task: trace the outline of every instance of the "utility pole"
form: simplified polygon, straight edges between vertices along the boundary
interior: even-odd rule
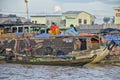
[[[28,7],[28,0],[24,0],[26,4],[26,8],[27,20],[29,20],[29,16]]]

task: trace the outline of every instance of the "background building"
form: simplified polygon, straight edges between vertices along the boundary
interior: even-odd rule
[[[55,22],[58,26],[61,26],[61,22],[62,18],[61,20],[61,15],[42,15],[40,16],[31,16],[31,21],[36,24],[45,24],[49,27],[51,24],[51,22]]]
[[[32,23],[37,24],[46,24],[47,20],[46,21],[46,16],[42,15],[40,16],[31,16],[30,19]]]
[[[27,21],[28,20],[23,17],[19,17],[13,14],[6,15],[2,14],[0,14],[0,24],[13,24],[26,23]]]
[[[120,24],[120,7],[115,7],[114,10],[114,20],[115,18],[114,24]]]
[[[4,15],[6,14],[0,14],[0,34],[6,33],[10,33],[11,31],[11,27],[14,25],[20,25],[28,23],[27,21],[29,21],[23,17],[19,17],[14,14]]]
[[[95,20],[95,16],[89,13],[82,11],[69,11],[62,13],[62,21],[64,25],[62,25],[68,27],[71,25],[69,24],[74,24],[75,26],[86,25],[93,25]]]

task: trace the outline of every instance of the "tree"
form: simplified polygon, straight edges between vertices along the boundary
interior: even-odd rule
[[[103,20],[105,24],[106,22],[106,24],[110,21],[110,17],[104,17]]]

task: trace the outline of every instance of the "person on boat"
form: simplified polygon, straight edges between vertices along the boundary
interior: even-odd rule
[[[5,59],[7,61],[8,61],[12,60],[15,55],[14,54],[12,50],[10,49],[12,48],[6,48]]]
[[[113,39],[116,44],[116,46],[119,46],[120,44],[120,34],[117,30],[113,37]]]
[[[76,29],[72,23],[70,26],[70,29],[66,30],[68,31],[66,32],[72,36],[74,36],[78,35],[78,33]]]
[[[103,46],[106,46],[107,43],[106,38],[106,34],[103,34],[102,38],[101,36],[101,42]]]
[[[106,42],[106,46],[108,46],[112,40],[112,38],[113,34],[107,34],[105,38]]]
[[[3,51],[1,43],[1,40],[0,43],[0,55],[2,55],[2,51]]]
[[[59,26],[57,26],[53,21],[50,27],[50,30],[48,32],[49,34],[54,35],[59,35],[61,32]]]
[[[74,45],[74,50],[77,51],[75,50],[80,50],[81,48],[82,42],[78,39],[80,38],[76,38]]]
[[[24,50],[27,56],[29,56],[27,55],[33,56],[33,50],[31,45],[29,44],[28,46],[24,48]]]

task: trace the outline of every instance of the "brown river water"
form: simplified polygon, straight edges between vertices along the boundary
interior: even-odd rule
[[[12,64],[0,64],[0,80],[120,80],[120,67],[116,66],[107,65],[101,66],[97,65],[99,66],[94,65],[96,66],[91,66],[77,67],[61,66],[51,66],[35,65],[28,65]]]

